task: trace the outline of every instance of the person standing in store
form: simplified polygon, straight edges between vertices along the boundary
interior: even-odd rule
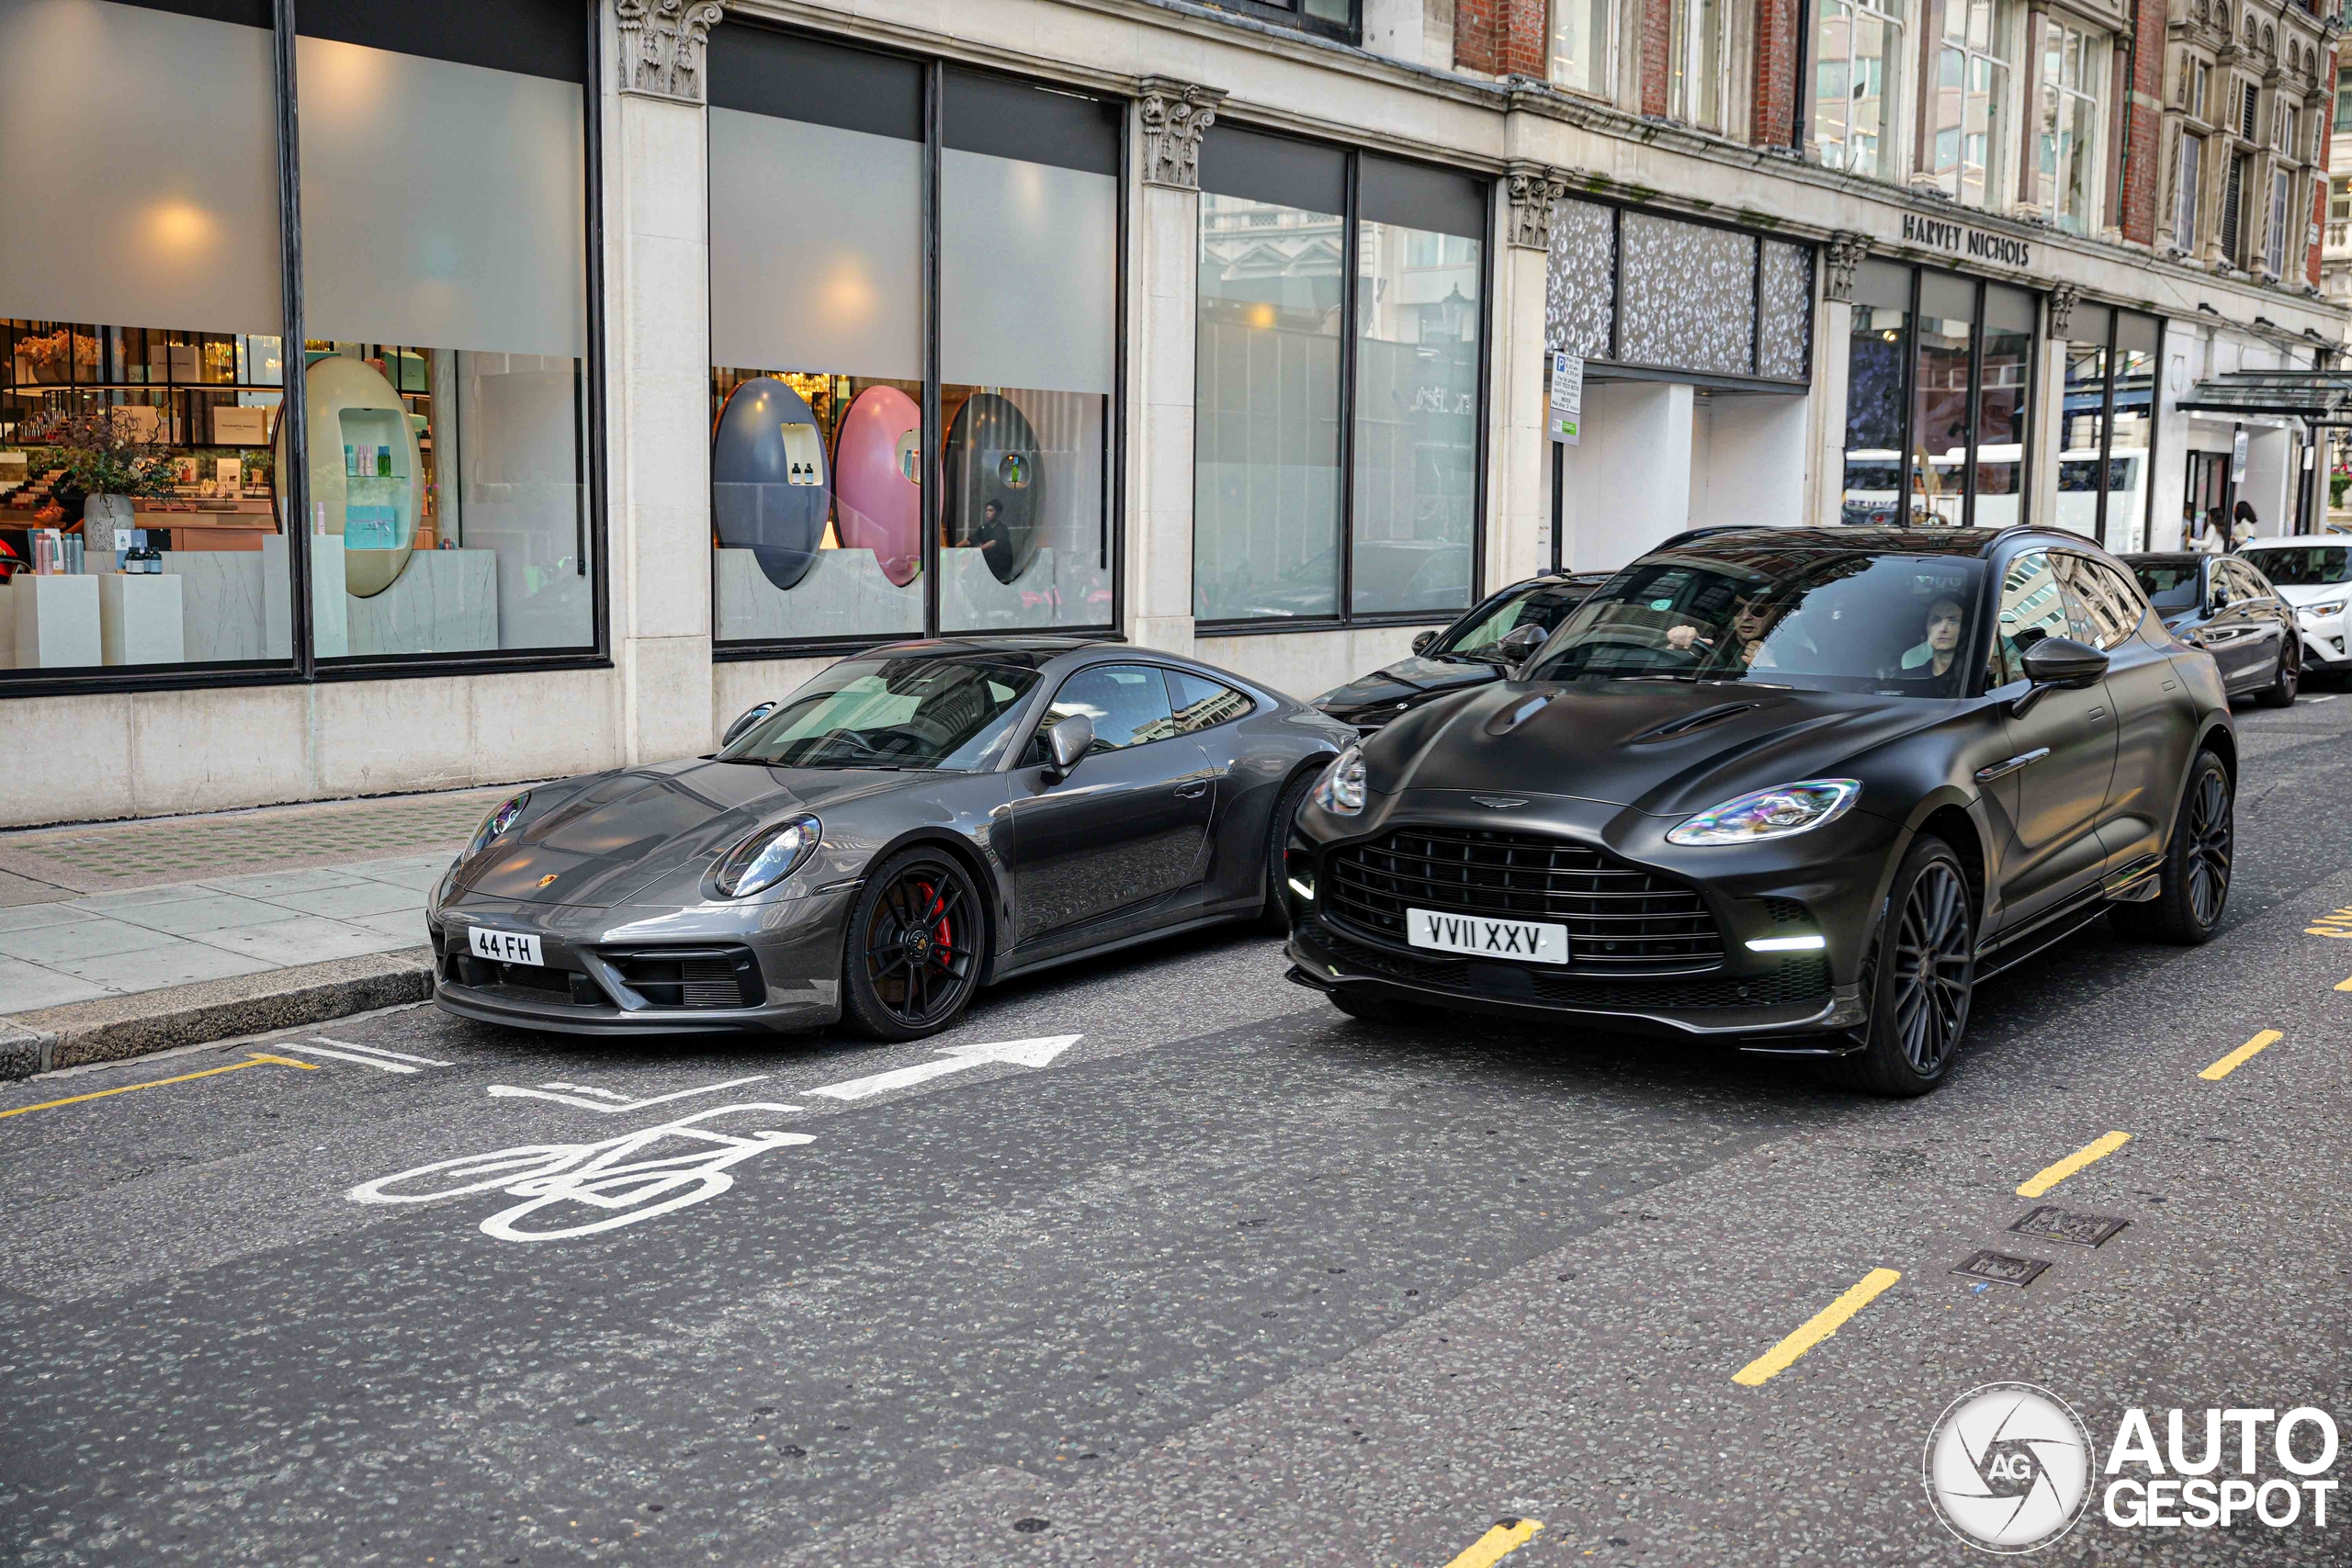
[[[2258,524],[2256,513],[2248,502],[2241,499],[2235,504],[2229,534],[2229,550],[2234,554],[2254,538]]]

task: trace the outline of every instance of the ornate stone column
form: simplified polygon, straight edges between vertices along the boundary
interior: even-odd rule
[[[1128,467],[1126,630],[1133,642],[1190,654],[1193,646],[1193,600],[1196,323],[1200,204],[1198,171],[1201,141],[1226,94],[1196,85],[1158,77],[1142,79],[1135,108],[1137,128],[1129,292]]]
[[[1494,380],[1489,389],[1488,495],[1484,586],[1489,591],[1547,568],[1551,558],[1550,444],[1546,431],[1549,354],[1545,310],[1554,205],[1566,194],[1569,183],[1560,171],[1530,162],[1508,164],[1504,185],[1502,254],[1495,273],[1497,294],[1488,318],[1494,340],[1490,360]]]
[[[705,58],[708,30],[723,15],[717,0],[606,0],[603,164],[609,626],[619,685],[622,752],[632,762],[707,751],[714,738],[708,448],[708,284]]]

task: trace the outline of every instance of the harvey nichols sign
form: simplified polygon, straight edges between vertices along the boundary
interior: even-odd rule
[[[1902,239],[1905,243],[1929,247],[1954,256],[2023,269],[2032,265],[2030,246],[2028,242],[1968,227],[1946,220],[1907,212],[1902,217]]]

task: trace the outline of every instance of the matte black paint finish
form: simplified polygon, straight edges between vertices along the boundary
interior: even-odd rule
[[[1336,927],[1294,892],[1290,955],[1307,985],[1506,1012],[1607,1016],[1619,1026],[1756,1040],[1846,1029],[1862,1021],[1860,982],[1894,870],[1915,836],[1931,829],[1953,843],[1976,897],[1981,976],[2022,953],[2042,921],[2098,912],[2106,884],[2162,846],[2197,749],[2209,743],[2234,771],[2236,743],[2220,676],[2211,657],[2175,639],[2150,609],[2131,638],[2111,650],[2109,676],[2080,691],[2046,687],[2018,714],[2025,680],[1984,691],[1980,672],[1959,699],[1922,699],[1716,682],[1632,680],[1564,684],[1502,680],[1420,705],[1363,742],[1370,792],[1364,813],[1349,818],[1307,804],[1293,829],[1291,872],[1323,876],[1335,847],[1376,840],[1402,825],[1531,834],[1598,846],[1622,862],[1695,886],[1714,917],[1725,944],[1712,1005],[1693,1006],[1688,981],[1654,977],[1649,1000],[1613,970],[1609,991],[1578,1000],[1579,965],[1474,964],[1465,984],[1419,977],[1393,961],[1444,958]],[[1981,555],[1990,562],[1965,667],[1984,671],[2007,565],[2021,550],[2056,546],[2095,554],[2077,536],[2015,529],[1770,531],[1776,549]],[[1826,776],[1860,780],[1856,807],[1822,829],[1752,845],[1677,847],[1665,835],[1690,816],[1753,790]],[[1831,994],[1801,1003],[1743,1007],[1722,994],[1742,984],[1765,996],[1785,963],[1814,955],[1748,952],[1747,940],[1786,932],[1767,899],[1792,903],[1826,939]],[[1674,539],[1658,552],[1702,560],[1714,542],[1754,549],[1750,531],[1724,529]],[[1999,771],[2045,746],[2045,756]]]
[[[967,864],[989,908],[986,982],[1188,927],[1257,915],[1266,900],[1265,852],[1274,803],[1292,778],[1324,765],[1352,734],[1296,702],[1226,671],[1172,655],[1051,637],[906,643],[876,651],[899,659],[978,652],[1032,662],[1042,671],[999,763],[978,773],[786,767],[697,758],[626,768],[537,786],[516,829],[445,877],[427,908],[434,945],[444,960],[437,1003],[466,1017],[582,1034],[817,1028],[838,1020],[845,922],[866,868],[918,841],[940,844]],[[1023,760],[1029,739],[1064,680],[1082,668],[1138,663],[1208,677],[1253,697],[1257,711],[1206,729],[1085,757],[1066,777]],[[719,945],[749,946],[767,993],[762,1006],[735,1010],[664,1009],[619,993],[605,950]],[[620,1005],[574,1004],[558,993],[503,983],[463,985],[449,958],[467,953],[469,926],[538,935],[546,969],[590,976]],[[807,811],[820,818],[822,840],[808,863],[775,888],[744,899],[721,898],[710,880],[719,857],[761,828]]]
[[[1447,694],[1494,682],[1504,674],[1499,662],[1465,656],[1449,658],[1418,653],[1362,676],[1315,699],[1313,706],[1367,735],[1389,723],[1400,714]],[[1431,637],[1429,648],[1441,650],[1517,599],[1547,591],[1575,596],[1562,615],[1607,581],[1609,573],[1588,573],[1565,576],[1549,573],[1505,587],[1476,604]]]

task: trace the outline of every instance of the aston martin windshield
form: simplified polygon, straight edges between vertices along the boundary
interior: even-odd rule
[[[1038,678],[1034,668],[980,659],[926,657],[850,660],[835,665],[793,694],[771,715],[719,753],[720,760],[801,767],[970,770],[986,766],[1004,745],[1023,698]]]
[[[1759,550],[1702,557],[1660,556],[1631,565],[1593,595],[1555,637],[1526,678],[1537,681],[1643,678],[1747,682],[1801,688],[1928,697],[1962,695],[1982,583],[1982,562],[1951,556]]]

